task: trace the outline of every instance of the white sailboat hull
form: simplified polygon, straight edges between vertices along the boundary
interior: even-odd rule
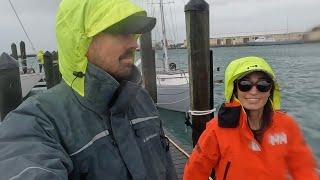
[[[157,73],[157,98],[158,102],[157,103],[158,107],[164,108],[165,109],[183,112],[187,112],[189,109],[190,100],[189,99],[189,77],[188,73],[185,73],[181,71],[182,72],[166,73]]]

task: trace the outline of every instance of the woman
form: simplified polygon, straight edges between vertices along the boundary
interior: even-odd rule
[[[239,180],[261,179],[275,180],[288,179],[292,178],[296,180],[310,180],[319,179],[316,170],[316,164],[310,149],[304,140],[301,132],[295,120],[286,113],[280,111],[280,100],[279,87],[272,69],[262,58],[254,57],[245,57],[231,62],[228,66],[225,72],[225,95],[226,101],[219,110],[218,116],[208,123],[185,167],[184,176],[184,180],[207,180],[210,175],[212,170],[215,170],[216,180],[234,179]]]

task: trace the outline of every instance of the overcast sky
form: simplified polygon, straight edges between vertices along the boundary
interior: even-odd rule
[[[206,0],[210,5],[210,37],[216,37],[238,35],[269,33],[282,33],[287,31],[292,32],[301,32],[310,30],[313,27],[320,24],[320,15],[319,10],[320,4],[320,0]],[[56,49],[55,32],[55,16],[60,0],[11,0],[36,50],[41,49],[52,51]],[[26,42],[27,50],[32,53],[31,46],[18,21],[13,12],[8,0],[0,0],[0,52],[10,52],[10,46],[12,42],[18,43],[22,40]],[[185,24],[184,5],[190,0],[164,0],[165,3],[164,8],[166,20],[167,35],[169,40],[176,43],[181,42],[185,39]],[[153,39],[161,39],[160,25],[159,4],[155,4],[160,0],[133,0],[139,5],[146,9],[150,16],[154,16],[158,18],[157,25],[153,33]]]

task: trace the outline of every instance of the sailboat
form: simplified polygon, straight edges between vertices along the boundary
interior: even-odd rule
[[[159,0],[160,10],[161,25],[162,39],[162,54],[163,52],[162,61],[162,68],[156,71],[157,91],[157,98],[158,102],[157,103],[158,107],[170,110],[178,111],[183,112],[187,112],[189,109],[189,73],[183,70],[177,68],[176,64],[172,63],[168,64],[169,57],[168,52],[168,44],[166,32],[166,27],[164,15],[163,4],[163,0]]]
[[[187,112],[189,109],[189,74],[187,71],[177,68],[177,65],[173,62],[169,63],[168,44],[167,36],[166,31],[166,26],[164,14],[163,0],[159,0],[160,10],[161,35],[162,35],[161,39],[162,45],[161,51],[162,53],[161,55],[162,67],[156,69],[157,98],[157,103],[158,107],[170,110],[182,112]],[[141,63],[141,59],[138,59],[135,63],[136,66],[140,67]]]

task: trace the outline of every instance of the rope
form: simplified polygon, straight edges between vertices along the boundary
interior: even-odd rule
[[[187,157],[188,157],[189,159],[190,155],[180,147],[172,140],[167,136],[166,136],[172,145],[173,145],[181,152]]]
[[[167,136],[166,136],[170,143],[175,147],[182,153],[187,157],[189,158],[191,156],[179,146],[172,140]],[[214,179],[210,177],[207,179],[212,180]]]
[[[21,20],[18,15],[11,1],[12,0],[8,0],[14,12],[14,13],[16,16],[25,34],[28,40],[32,47],[32,49],[36,55],[36,51],[34,46],[28,34],[23,25]]]
[[[200,111],[194,111],[190,110],[187,112],[194,116],[199,116],[208,115],[216,111],[216,108],[214,108],[210,110]]]

